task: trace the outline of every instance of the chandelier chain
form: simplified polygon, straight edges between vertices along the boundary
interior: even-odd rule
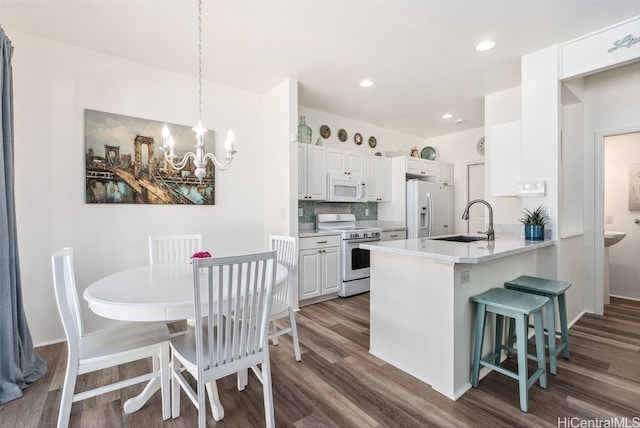
[[[198,0],[198,37],[199,35],[198,44],[198,62],[199,70],[198,68],[199,78],[199,98],[198,102],[199,118],[202,119],[202,1]]]

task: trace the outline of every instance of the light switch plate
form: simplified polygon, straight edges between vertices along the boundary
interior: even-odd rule
[[[462,271],[461,274],[461,283],[468,283],[470,280],[470,272],[468,271]]]
[[[304,212],[303,208],[300,208],[299,207],[298,212],[299,217],[303,217],[304,216]]]

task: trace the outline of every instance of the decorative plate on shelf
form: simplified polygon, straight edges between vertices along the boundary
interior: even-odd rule
[[[371,136],[368,141],[369,145],[371,148],[375,148],[377,144],[377,141],[375,137],[373,136]]]
[[[347,131],[343,129],[340,129],[338,132],[338,137],[341,142],[345,142],[347,140],[348,136]]]
[[[362,144],[362,135],[360,133],[356,133],[354,136],[354,140],[355,144],[360,145]]]
[[[331,131],[328,125],[322,125],[320,128],[320,133],[324,139],[329,138],[331,134]]]
[[[435,160],[436,158],[436,151],[433,147],[429,146],[427,146],[422,149],[420,156],[421,158],[429,160]]]
[[[483,135],[478,141],[476,145],[477,151],[480,155],[484,156],[485,152],[485,138]]]

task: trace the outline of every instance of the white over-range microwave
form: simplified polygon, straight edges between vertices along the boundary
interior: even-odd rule
[[[365,177],[356,176],[341,174],[334,174],[328,173],[327,176],[328,184],[327,188],[328,192],[328,202],[366,202],[366,181]]]

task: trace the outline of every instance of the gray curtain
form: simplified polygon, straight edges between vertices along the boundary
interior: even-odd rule
[[[13,50],[11,43],[0,26],[0,111],[1,115],[0,130],[0,404],[22,397],[22,389],[26,388],[28,383],[35,382],[47,372],[47,365],[35,352],[23,307],[17,241],[14,184],[13,100],[11,59]]]

